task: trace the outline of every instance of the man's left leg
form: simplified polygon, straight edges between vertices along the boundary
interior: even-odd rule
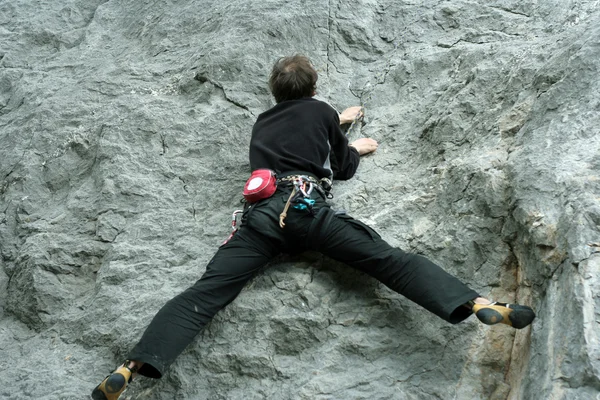
[[[279,253],[279,249],[267,238],[251,228],[243,228],[226,244],[221,246],[209,264],[203,276],[192,286],[167,302],[157,313],[139,341],[129,354],[127,362],[106,378],[92,393],[93,399],[106,400],[118,399],[135,372],[153,378],[159,378],[175,359],[214,316],[220,310],[236,298],[245,285],[263,265]]]

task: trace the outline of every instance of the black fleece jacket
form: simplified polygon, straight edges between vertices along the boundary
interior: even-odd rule
[[[320,179],[324,177],[345,180],[353,176],[359,164],[360,157],[358,151],[353,147],[349,146],[348,141],[341,129],[338,113],[327,103],[308,97],[302,99],[286,101],[279,103],[267,111],[259,115],[252,131],[249,154],[250,164],[252,171],[264,168],[273,170],[279,173],[284,173],[290,171],[303,171],[311,173]]]

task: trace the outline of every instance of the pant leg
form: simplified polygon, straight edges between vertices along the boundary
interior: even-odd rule
[[[471,311],[461,305],[479,296],[477,292],[472,290],[459,280],[423,256],[407,253],[397,248],[393,248],[369,227],[345,214],[340,215],[329,209],[322,209],[310,229],[308,247],[321,252],[325,255],[354,267],[374,277],[393,290],[399,293],[450,323],[458,323],[471,315]]]
[[[192,286],[166,303],[155,316],[138,343],[129,354],[128,359],[145,363],[138,373],[154,378],[160,378],[165,371],[175,359],[212,318],[217,312],[235,299],[245,285],[259,269],[278,253],[278,249],[267,239],[251,228],[243,228],[226,244],[221,247],[209,263],[203,276]]]

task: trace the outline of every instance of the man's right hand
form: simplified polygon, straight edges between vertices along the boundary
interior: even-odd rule
[[[360,138],[350,143],[350,147],[351,146],[357,149],[360,155],[364,155],[373,152],[377,149],[378,145],[377,141],[373,139],[369,138]]]

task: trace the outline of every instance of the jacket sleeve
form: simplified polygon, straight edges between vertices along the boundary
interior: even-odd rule
[[[338,114],[334,110],[334,117],[329,129],[330,157],[333,174],[334,179],[345,180],[352,178],[357,170],[360,160],[358,150],[350,146],[348,140],[340,128],[340,122]]]

